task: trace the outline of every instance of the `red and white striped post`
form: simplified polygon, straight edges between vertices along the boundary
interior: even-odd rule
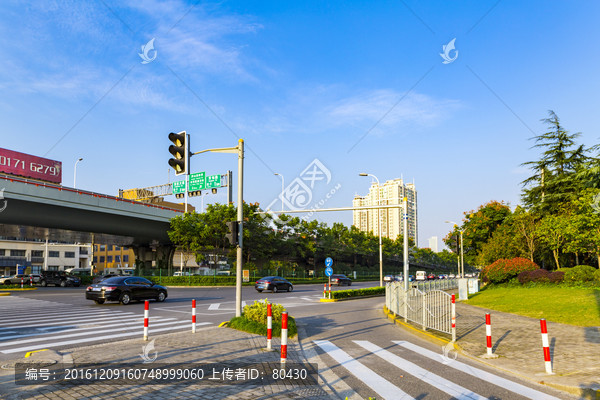
[[[326,298],[327,287],[327,283],[324,283],[323,298]]]
[[[287,347],[288,325],[288,314],[285,310],[282,314],[281,340],[281,364],[285,364],[287,359]]]
[[[455,294],[452,294],[451,299],[451,318],[452,338],[452,342],[456,342],[456,317],[455,298]]]
[[[30,285],[31,286],[33,287],[33,276],[31,276],[29,277]]]
[[[149,301],[147,300],[145,301],[144,316],[144,323],[143,340],[146,341],[148,340],[148,336],[149,316]]]
[[[329,282],[329,299],[331,299],[331,279]]]
[[[549,344],[547,329],[546,320],[541,318],[540,323],[541,326],[542,340],[544,357],[546,373],[553,374],[552,369],[551,358]]]
[[[267,348],[268,350],[272,350],[272,308],[271,303],[267,304]]]
[[[192,333],[195,333],[196,331],[196,301],[194,298],[192,301]]]
[[[485,315],[486,331],[486,339],[487,355],[491,356],[492,354],[492,347],[491,326],[491,318],[490,313],[486,313]]]
[[[23,289],[23,277],[21,277],[21,289]]]

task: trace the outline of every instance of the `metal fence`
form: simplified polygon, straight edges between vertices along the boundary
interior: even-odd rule
[[[411,287],[406,293],[402,282],[394,282],[386,284],[386,306],[392,313],[421,326],[423,330],[431,329],[453,335],[452,326],[452,295],[440,289],[450,289],[456,287],[457,281],[453,280],[443,281],[439,281],[411,283]],[[454,285],[449,281],[455,281]]]
[[[458,288],[458,279],[437,279],[439,280],[417,281],[410,282],[411,286],[415,287],[422,291],[427,292],[433,290],[447,290],[451,289]]]

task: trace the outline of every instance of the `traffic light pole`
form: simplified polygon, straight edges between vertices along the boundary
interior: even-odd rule
[[[242,255],[243,245],[243,170],[244,148],[244,143],[243,139],[239,139],[237,147],[210,149],[204,150],[189,154],[191,156],[207,152],[228,153],[238,153],[238,177],[237,210],[238,236],[236,254],[236,317],[241,316],[242,310],[241,306],[242,300],[242,285],[243,259]]]

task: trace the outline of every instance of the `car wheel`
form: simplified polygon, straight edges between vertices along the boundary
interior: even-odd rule
[[[94,300],[96,304],[104,304],[105,300],[103,299],[96,299],[98,300]]]
[[[350,280],[348,283],[348,286],[351,286],[352,284],[352,283]]]
[[[165,292],[164,291],[160,291],[158,295],[156,300],[159,302],[163,302],[166,298],[167,297]]]
[[[122,293],[119,299],[120,303],[124,305],[128,305],[131,301],[131,298],[129,293],[127,292],[123,293]]]
[[[293,290],[293,286],[291,285],[289,285],[287,289],[287,292],[292,292]]]
[[[61,281],[60,284],[61,287],[65,287],[67,286],[67,282],[65,281]]]
[[[256,290],[260,293],[262,293],[262,290],[258,290],[258,289]]]
[[[273,288],[272,292],[275,293],[279,292],[278,291],[278,289],[276,285],[273,287]]]
[[[12,282],[8,281],[3,282],[6,284],[4,285],[11,285],[11,283]]]
[[[43,279],[40,283],[40,284],[42,287],[46,287],[47,286],[47,282],[44,280]]]

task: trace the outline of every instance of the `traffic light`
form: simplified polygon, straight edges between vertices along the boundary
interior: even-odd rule
[[[184,130],[183,132],[175,133],[171,132],[168,136],[169,140],[174,144],[169,146],[169,152],[174,156],[167,161],[171,167],[175,169],[176,173],[175,175],[184,175],[188,173],[189,163],[189,146],[188,139],[189,137]]]
[[[237,245],[238,243],[238,222],[236,221],[228,221],[230,222],[226,222],[227,227],[229,232],[226,234],[226,238],[232,246],[233,245]]]

